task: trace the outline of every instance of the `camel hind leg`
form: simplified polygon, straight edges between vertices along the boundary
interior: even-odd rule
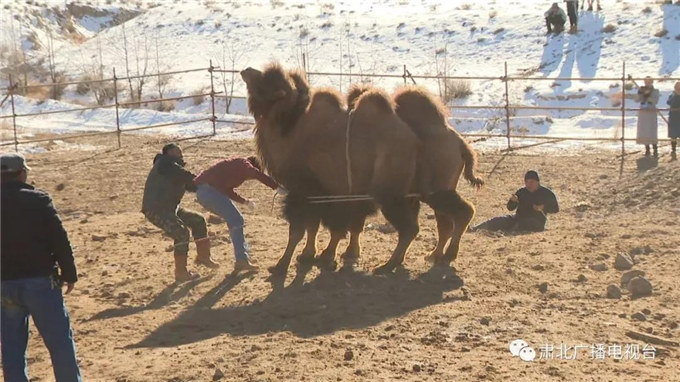
[[[448,265],[456,259],[459,251],[461,237],[467,230],[469,224],[474,216],[475,210],[472,204],[463,199],[456,191],[450,190],[445,190],[434,193],[428,197],[427,202],[433,209],[443,212],[453,217],[454,229],[451,236],[451,240],[443,256],[435,260],[435,263],[439,265]]]
[[[410,199],[403,197],[390,197],[379,201],[381,205],[383,215],[397,230],[399,236],[397,245],[388,261],[374,270],[374,273],[385,273],[390,272],[403,263],[406,252],[419,231],[418,220],[419,202],[414,199]]]
[[[431,253],[425,257],[426,261],[433,263],[437,261],[437,259],[443,258],[446,245],[452,237],[454,230],[454,221],[451,215],[448,214],[441,211],[435,210],[435,215],[438,233],[438,240],[437,245]]]

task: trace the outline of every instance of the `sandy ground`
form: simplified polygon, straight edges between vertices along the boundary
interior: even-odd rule
[[[388,258],[397,236],[368,229],[363,238],[363,256],[356,272],[319,273],[318,269],[291,269],[284,285],[269,282],[267,271],[239,276],[229,274],[234,261],[225,223],[210,224],[215,256],[223,267],[213,272],[201,268],[202,279],[179,285],[173,284],[171,242],[139,213],[144,181],[153,157],[165,139],[148,137],[123,137],[123,150],[111,147],[112,137],[83,141],[102,148],[94,151],[53,150],[28,156],[35,185],[51,193],[71,236],[81,280],[67,299],[83,374],[86,381],[322,381],[597,380],[677,381],[680,364],[677,347],[656,345],[655,359],[592,359],[590,345],[646,345],[625,335],[632,330],[679,342],[680,292],[677,279],[680,272],[680,162],[670,163],[666,152],[655,169],[639,173],[639,154],[628,155],[623,162],[612,152],[589,150],[546,156],[535,149],[509,154],[489,152],[481,154],[479,170],[489,186],[478,192],[461,183],[462,194],[477,205],[476,222],[503,213],[507,197],[520,186],[525,169],[538,169],[544,184],[555,189],[563,210],[550,218],[548,231],[525,235],[466,234],[455,272],[431,272],[423,258],[434,246],[436,230],[430,207],[421,208],[421,231],[410,250],[404,268],[389,276],[374,276],[369,271]],[[261,266],[271,266],[282,253],[287,239],[287,224],[272,205],[272,192],[258,183],[246,183],[240,193],[260,200],[255,212],[245,212],[252,256]],[[653,296],[633,300],[625,290],[621,300],[606,299],[606,286],[619,283],[621,272],[613,268],[614,259],[619,252],[636,254],[634,269],[643,269],[654,288]],[[252,154],[252,141],[221,142],[183,141],[188,167],[196,172],[222,157]],[[53,381],[49,356],[37,332],[33,329],[28,353],[30,373],[35,381]],[[542,345],[554,345],[556,358],[560,345],[585,345],[576,360],[538,358]],[[508,344],[517,338],[525,341],[538,353],[535,362],[525,362],[510,354]],[[202,211],[190,193],[183,205]],[[591,271],[589,265],[604,262],[606,271]],[[644,311],[647,320],[635,321],[631,315]],[[385,220],[377,215],[368,222],[379,225]],[[319,249],[329,237],[323,232]]]

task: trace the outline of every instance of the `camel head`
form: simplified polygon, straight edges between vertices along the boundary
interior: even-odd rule
[[[267,66],[263,72],[250,67],[240,72],[241,76],[246,84],[248,93],[248,106],[252,115],[258,120],[264,116],[274,122],[273,126],[280,127],[284,132],[291,129],[309,102],[309,86],[299,73],[290,71],[284,71],[279,64],[274,63]]]

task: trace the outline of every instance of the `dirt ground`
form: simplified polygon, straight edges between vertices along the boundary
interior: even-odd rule
[[[478,192],[461,182],[460,191],[478,207],[475,222],[505,213],[505,201],[521,185],[524,171],[532,167],[557,194],[563,211],[549,218],[549,229],[540,233],[511,235],[466,233],[454,272],[432,271],[423,258],[436,242],[435,220],[428,206],[421,209],[421,231],[409,252],[404,268],[389,276],[374,276],[369,271],[387,259],[397,236],[368,228],[363,238],[363,256],[356,271],[321,273],[316,269],[290,269],[285,285],[270,282],[266,271],[238,276],[230,274],[234,259],[225,223],[209,223],[216,258],[223,266],[215,272],[202,268],[200,280],[178,285],[173,284],[171,241],[143,218],[140,209],[143,186],[154,155],[167,139],[146,136],[124,137],[122,150],[111,147],[112,137],[83,141],[102,148],[92,151],[53,150],[28,156],[31,182],[52,194],[70,235],[80,275],[75,291],[66,297],[85,381],[411,381],[514,380],[679,381],[679,347],[654,344],[655,357],[616,360],[610,352],[604,360],[592,358],[591,345],[625,346],[648,343],[626,336],[629,330],[679,342],[680,292],[680,162],[671,163],[666,152],[655,168],[640,173],[639,153],[619,159],[616,152],[589,150],[545,156],[537,148],[505,155],[498,152],[481,152],[479,170],[489,185]],[[272,211],[272,191],[254,182],[245,184],[240,192],[259,201],[255,212],[244,212],[253,260],[263,267],[273,265],[287,242],[287,224],[280,216],[278,203]],[[654,289],[653,296],[632,300],[626,289],[621,300],[605,298],[607,285],[620,283],[621,272],[614,268],[614,258],[622,252],[634,255],[636,269],[644,270]],[[222,157],[252,154],[252,141],[182,141],[189,170],[198,171]],[[29,348],[29,369],[34,381],[53,381],[50,358],[37,332],[33,328]],[[538,356],[532,363],[512,356],[507,346],[516,339],[525,340]],[[559,345],[584,345],[575,360],[558,359]],[[540,359],[540,354],[549,345],[554,345],[554,359]],[[183,205],[204,212],[189,193]],[[595,272],[588,265],[605,262],[607,270]],[[368,220],[372,227],[385,222],[380,215]],[[645,321],[633,320],[632,315],[644,311]],[[319,248],[328,242],[327,232],[322,233]]]

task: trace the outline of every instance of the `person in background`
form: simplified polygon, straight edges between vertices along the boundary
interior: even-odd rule
[[[668,125],[668,135],[671,140],[671,160],[677,160],[677,154],[676,154],[678,138],[680,138],[680,81],[675,83],[674,90],[668,98],[667,103],[671,109],[669,112]]]
[[[24,157],[18,154],[1,154],[0,159],[1,198],[0,291],[1,295],[0,332],[0,343],[4,378],[6,382],[29,382],[26,356],[29,334],[29,317],[31,317],[50,354],[56,382],[78,382],[82,380],[76,356],[76,350],[68,312],[64,302],[62,287],[66,286],[65,294],[70,294],[78,280],[72,249],[66,232],[49,195],[26,183],[29,169]]]
[[[588,2],[588,11],[593,11],[593,0],[587,0]],[[600,0],[597,0],[597,10],[601,12],[602,8],[600,4]],[[582,2],[581,5],[581,10],[585,9],[584,8],[584,2]]]
[[[567,12],[569,19],[571,30],[574,31],[577,29],[578,19],[578,0],[563,0],[566,2],[567,6]]]
[[[652,146],[654,157],[658,157],[658,126],[656,105],[659,99],[659,91],[653,87],[653,80],[649,77],[644,78],[644,85],[638,89],[636,100],[640,103],[640,109],[638,112],[638,117],[636,143],[645,145],[645,156],[650,156],[650,145]]]
[[[510,212],[516,210],[515,215],[507,215],[493,218],[478,225],[470,228],[470,231],[486,230],[493,231],[527,231],[538,232],[544,230],[547,219],[547,214],[551,214],[559,212],[559,207],[557,199],[554,193],[548,188],[541,186],[539,176],[537,172],[533,170],[526,171],[524,179],[525,186],[512,195],[507,204],[507,208]]]
[[[566,15],[563,10],[559,7],[558,3],[553,3],[550,9],[544,13],[547,29],[547,34],[553,33],[558,34],[562,32],[567,19]]]
[[[260,164],[256,157],[252,156],[247,158],[232,158],[219,161],[195,177],[194,182],[197,188],[197,199],[200,204],[209,211],[223,218],[227,223],[231,240],[234,247],[235,261],[235,272],[253,270],[258,270],[257,266],[251,264],[243,228],[245,222],[243,217],[234,202],[247,205],[254,209],[254,202],[239,195],[234,189],[248,180],[257,180],[272,189],[277,189],[277,193],[286,193],[273,179],[262,172]]]
[[[189,245],[189,228],[196,244],[197,255],[196,263],[211,268],[216,268],[220,265],[211,259],[210,242],[207,233],[207,225],[203,216],[196,212],[180,207],[180,202],[186,191],[195,192],[197,187],[192,183],[195,176],[184,168],[185,164],[181,147],[173,142],[163,147],[162,153],[156,155],[153,161],[153,166],[148,176],[145,184],[142,207],[142,212],[148,221],[164,231],[164,233],[174,239],[175,281],[180,282],[198,278],[198,274],[191,272],[187,269],[187,261]]]

